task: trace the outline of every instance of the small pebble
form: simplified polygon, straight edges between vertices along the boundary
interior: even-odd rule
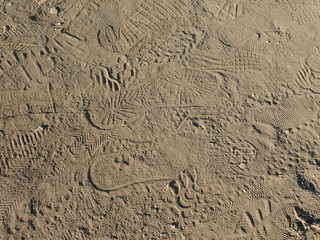
[[[237,166],[241,169],[244,170],[246,168],[246,164],[245,163],[241,163]]]
[[[49,0],[38,0],[38,5],[41,5],[48,1]]]
[[[58,14],[58,9],[54,7],[53,7],[49,9],[51,10],[49,12],[51,13],[49,14],[56,15]]]

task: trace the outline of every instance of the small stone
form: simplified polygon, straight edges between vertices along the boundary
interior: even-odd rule
[[[49,14],[56,15],[58,14],[58,9],[54,7],[53,7],[51,8],[50,8],[49,12],[51,13]]]
[[[48,1],[49,0],[38,0],[38,5],[41,5]]]
[[[244,170],[246,168],[246,164],[245,163],[241,163],[237,166],[241,169]]]

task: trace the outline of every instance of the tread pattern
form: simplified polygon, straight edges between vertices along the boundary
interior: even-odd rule
[[[1,174],[5,174],[9,171],[15,170],[15,171],[25,167],[29,163],[28,160],[29,159],[36,156],[38,150],[40,145],[46,137],[49,131],[51,131],[50,126],[39,126],[35,131],[22,133],[18,133],[5,137],[4,143],[0,143],[0,149],[2,150],[0,154],[0,164],[1,162],[0,171]]]
[[[123,26],[121,26],[119,30],[113,27],[108,26],[104,29],[98,32],[98,39],[101,46],[109,50],[117,52],[126,52],[128,51],[145,37],[148,33],[159,30],[162,30],[166,23],[168,23],[179,16],[183,15],[181,10],[184,4],[182,0],[173,0],[158,2],[160,1],[150,0],[148,1],[142,1],[136,12],[132,14]]]
[[[260,55],[252,52],[244,48],[240,48],[239,50],[235,51],[233,56],[229,58],[230,60],[225,59],[221,57],[217,54],[216,56],[210,53],[197,50],[197,51],[192,54],[189,64],[191,67],[196,68],[210,69],[211,71],[228,75],[244,74],[250,72],[259,71],[263,68],[263,64],[262,59]]]
[[[42,46],[48,42],[47,33],[43,32],[44,26],[39,24],[34,23],[30,24],[22,24],[13,27],[7,30],[3,33],[0,33],[0,50],[7,53],[14,51],[24,51],[32,49],[32,48]]]

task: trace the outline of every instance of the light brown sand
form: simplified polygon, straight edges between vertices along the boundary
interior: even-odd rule
[[[320,38],[320,0],[0,0],[0,240],[91,240],[132,239],[215,240],[320,240],[320,234]]]

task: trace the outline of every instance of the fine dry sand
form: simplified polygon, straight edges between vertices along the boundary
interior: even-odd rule
[[[0,0],[0,240],[144,240],[320,240],[320,0]]]

